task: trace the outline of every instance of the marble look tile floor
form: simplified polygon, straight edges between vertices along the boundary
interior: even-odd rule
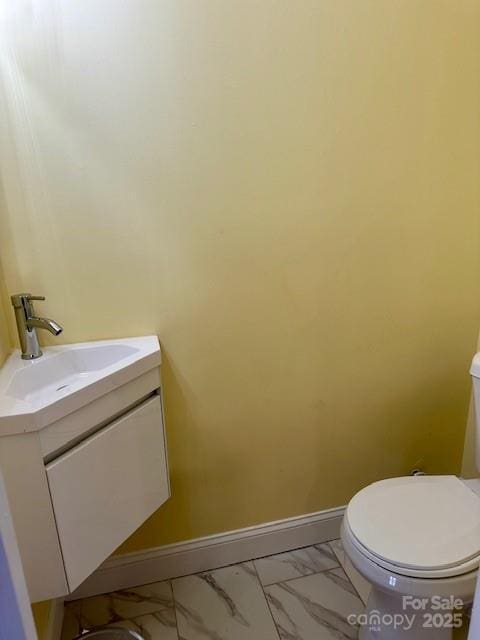
[[[357,629],[347,623],[347,615],[362,611],[363,604],[357,592],[342,568],[343,560],[339,543],[334,541],[206,572],[66,603],[62,640],[71,640],[86,630],[109,627],[124,627],[138,631],[147,640],[332,640],[357,638]]]
[[[362,612],[370,587],[347,561],[339,540],[184,577],[66,603],[62,640],[71,640],[86,630],[109,627],[123,627],[138,631],[146,640],[355,640],[358,636],[358,629],[348,623],[347,616]]]

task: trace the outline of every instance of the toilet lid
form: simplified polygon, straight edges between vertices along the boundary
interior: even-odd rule
[[[349,504],[346,515],[350,529],[359,542],[375,556],[393,565],[400,567],[433,571],[462,564],[480,554],[480,499],[455,476],[422,476],[395,478],[374,483],[356,494]]]

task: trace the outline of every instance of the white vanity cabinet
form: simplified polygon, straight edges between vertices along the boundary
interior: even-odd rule
[[[116,378],[117,384],[104,385],[103,392],[84,397],[91,400],[68,412],[41,428],[19,433],[0,434],[0,464],[4,477],[30,597],[32,602],[66,595],[75,589],[137,528],[169,498],[170,492],[162,403],[159,348],[157,340],[157,359],[147,358],[143,367],[134,366],[129,379],[124,373]]]
[[[164,441],[160,395],[155,395],[45,466],[68,584],[71,590],[77,586],[169,497],[169,489]]]

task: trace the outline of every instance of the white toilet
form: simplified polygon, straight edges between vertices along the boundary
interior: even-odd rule
[[[357,493],[348,505],[342,526],[341,537],[346,554],[359,572],[372,586],[365,613],[362,617],[359,636],[360,640],[448,640],[452,638],[453,628],[459,624],[460,601],[466,604],[472,603],[480,559],[480,480],[463,480],[453,476],[409,476],[376,482]],[[480,354],[476,354],[470,371],[473,377],[477,424],[477,468],[479,468],[480,418]]]

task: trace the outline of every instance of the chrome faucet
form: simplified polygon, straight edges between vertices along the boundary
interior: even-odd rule
[[[42,354],[39,343],[36,328],[45,329],[56,336],[60,334],[63,330],[61,326],[51,319],[38,317],[35,314],[32,302],[45,300],[45,296],[34,296],[28,293],[22,293],[11,296],[11,301],[14,308],[22,355],[22,359],[29,360],[39,358]]]

